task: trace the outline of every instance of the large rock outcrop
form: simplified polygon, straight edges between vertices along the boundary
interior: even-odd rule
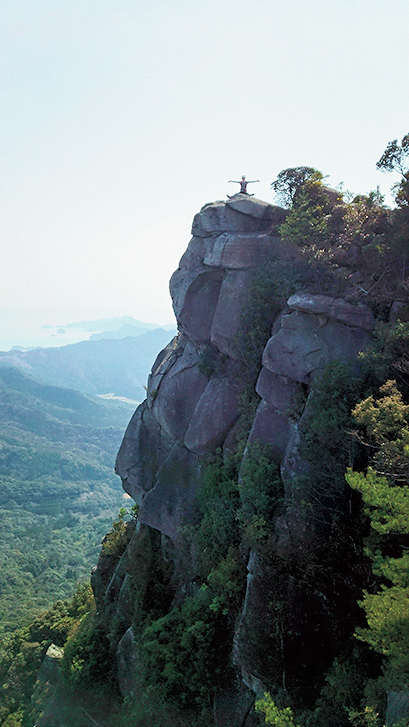
[[[170,290],[180,333],[157,357],[148,380],[148,399],[137,410],[127,430],[117,460],[117,472],[122,478],[125,490],[141,505],[140,522],[154,527],[174,539],[184,522],[181,513],[190,513],[199,478],[192,478],[192,471],[200,469],[200,457],[222,446],[232,431],[239,416],[239,403],[242,387],[235,374],[234,363],[237,356],[234,340],[240,324],[240,312],[256,272],[272,257],[289,260],[299,258],[297,248],[283,244],[275,230],[287,214],[282,209],[239,193],[228,201],[205,205],[194,218],[192,230],[193,237],[170,282]],[[215,356],[223,357],[222,371],[209,378],[201,371],[200,361],[206,346],[211,346]],[[180,472],[190,472],[183,486],[184,477]]]
[[[140,505],[140,522],[143,527],[153,528],[171,541],[177,550],[183,538],[183,528],[191,522],[200,482],[200,470],[203,456],[221,447],[230,452],[234,447],[234,435],[240,413],[239,404],[243,386],[237,374],[237,350],[235,340],[240,324],[240,314],[255,276],[271,259],[297,263],[301,255],[297,248],[282,242],[276,229],[285,217],[285,210],[239,193],[228,201],[205,205],[194,218],[190,243],[170,281],[170,289],[180,334],[157,356],[149,378],[147,399],[136,411],[129,425],[117,458],[116,468],[125,489]],[[374,322],[370,309],[364,305],[356,305],[336,296],[300,290],[281,303],[271,326],[271,336],[266,344],[256,388],[260,400],[247,441],[269,445],[281,472],[285,490],[284,506],[276,520],[275,556],[281,562],[304,558],[306,545],[315,535],[313,520],[301,507],[300,482],[310,467],[299,452],[300,430],[306,422],[316,379],[330,361],[352,362],[370,340]],[[302,637],[305,650],[312,646],[307,632],[309,613],[320,608],[320,597],[315,594],[311,600],[295,577],[266,563],[253,553],[250,560],[248,587],[235,637],[234,658],[250,691],[266,682],[266,648],[270,645],[268,608],[275,593],[292,605],[294,631],[302,621]],[[210,371],[202,365],[208,353],[216,363]],[[124,672],[122,647],[121,668]]]

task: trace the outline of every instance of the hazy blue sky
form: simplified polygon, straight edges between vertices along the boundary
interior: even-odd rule
[[[343,180],[345,188],[364,194],[379,185],[387,193],[395,178],[376,171],[375,165],[388,142],[409,132],[408,35],[408,2],[399,0],[2,0],[0,7],[0,120],[1,250],[0,287],[2,318],[0,338],[11,319],[16,327],[66,323],[79,319],[130,314],[142,320],[168,323],[172,318],[167,282],[189,240],[192,215],[207,201],[224,198],[234,187],[226,182],[242,175],[262,181],[254,190],[259,197],[273,202],[270,184],[285,167],[307,164],[319,168],[334,186]]]

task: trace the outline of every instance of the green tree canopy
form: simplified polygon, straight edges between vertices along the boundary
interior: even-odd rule
[[[395,171],[402,175],[402,180],[391,188],[395,191],[395,197],[398,207],[402,209],[406,212],[409,205],[409,134],[406,134],[402,139],[400,146],[396,139],[388,143],[386,148],[376,165],[379,170],[388,172]],[[407,239],[408,233],[408,222],[407,215],[404,215],[403,219],[397,219],[404,228],[403,233]]]
[[[265,715],[265,723],[277,727],[299,727],[294,724],[292,709],[288,707],[281,709],[276,706],[269,692],[265,693],[263,698],[258,699],[255,704],[256,711]]]
[[[409,134],[405,134],[399,146],[397,139],[389,142],[385,150],[376,165],[381,171],[396,171],[404,175],[408,171],[409,159]]]
[[[280,233],[285,240],[296,243],[302,247],[315,245],[320,247],[328,242],[329,234],[328,222],[330,214],[335,206],[342,202],[341,195],[325,186],[322,181],[324,176],[315,170],[298,188],[294,194],[294,200],[293,205],[286,219],[279,229]]]
[[[368,627],[355,630],[357,637],[368,644],[376,651],[386,657],[385,672],[390,683],[397,685],[407,683],[409,676],[409,483],[408,475],[409,449],[409,406],[404,403],[394,381],[389,381],[380,390],[382,396],[376,400],[371,396],[356,406],[353,413],[360,428],[362,437],[367,443],[373,468],[368,467],[367,474],[349,471],[346,477],[350,486],[361,494],[371,526],[371,533],[367,541],[367,554],[371,557],[373,573],[380,579],[380,590],[376,593],[365,592],[360,604],[365,611]]]
[[[290,207],[293,205],[296,193],[306,180],[317,175],[322,179],[323,175],[313,167],[301,166],[300,167],[290,168],[284,170],[279,173],[277,179],[271,183],[271,187],[276,195],[277,201],[281,203],[284,207]]]

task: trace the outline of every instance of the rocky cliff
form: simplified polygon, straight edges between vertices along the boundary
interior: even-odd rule
[[[370,308],[340,296],[335,287],[327,284],[324,291],[301,275],[289,296],[278,295],[270,320],[266,321],[270,334],[265,343],[255,388],[258,403],[247,430],[243,429],[243,392],[249,391],[238,338],[247,324],[243,313],[261,276],[274,275],[274,269],[299,270],[305,263],[298,248],[282,242],[276,230],[286,216],[285,210],[239,193],[227,201],[205,205],[193,219],[192,238],[169,284],[179,333],[157,357],[149,378],[147,399],[138,407],[127,429],[117,459],[116,468],[125,490],[140,506],[138,531],[151,539],[158,556],[168,564],[169,609],[191,586],[192,547],[186,546],[186,530],[195,524],[203,471],[209,454],[221,450],[224,460],[240,456],[245,461],[254,446],[263,448],[279,469],[284,492],[269,524],[271,532],[268,548],[250,547],[240,550],[248,565],[247,585],[234,626],[230,654],[242,684],[217,693],[214,715],[215,724],[222,724],[227,714],[230,725],[249,724],[251,695],[262,688],[296,688],[302,682],[306,693],[318,676],[314,664],[331,661],[336,650],[333,629],[330,615],[343,610],[342,595],[335,586],[330,594],[310,579],[318,551],[327,540],[331,509],[345,496],[338,479],[333,486],[340,490],[318,498],[310,483],[314,480],[314,465],[302,446],[303,434],[309,428],[323,373],[333,361],[356,369],[356,354],[367,346],[375,322]],[[135,580],[132,539],[115,572],[106,574],[100,561],[97,602],[115,617],[120,679],[124,692],[132,691],[132,672],[138,662],[138,649],[133,627]],[[288,675],[288,663],[298,663]]]

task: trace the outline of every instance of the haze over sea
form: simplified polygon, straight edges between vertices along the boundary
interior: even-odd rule
[[[45,320],[19,317],[18,319],[3,319],[0,328],[0,351],[7,351],[15,347],[27,348],[46,347],[58,347],[89,340],[93,333],[101,333],[105,331],[116,330],[120,327],[119,322],[115,325],[103,325],[103,320],[99,326],[97,320],[93,326],[82,326],[78,324],[73,327],[74,321],[64,321],[49,319]],[[146,328],[155,328],[162,327],[169,330],[176,327],[175,322],[168,321],[164,324],[151,322],[146,323]],[[129,323],[133,320],[143,326],[142,322],[129,318]],[[145,330],[141,328],[141,334]]]

